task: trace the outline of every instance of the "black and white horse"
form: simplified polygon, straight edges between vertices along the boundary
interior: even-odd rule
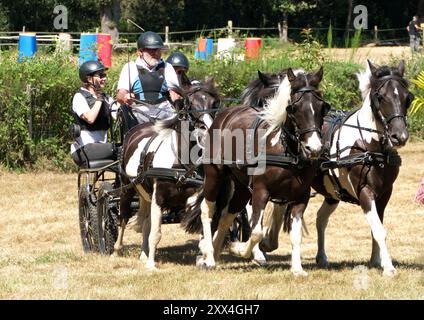
[[[122,167],[127,177],[132,180],[139,197],[140,204],[137,220],[143,234],[142,251],[140,257],[148,269],[155,269],[155,254],[157,246],[161,238],[161,225],[163,212],[167,210],[178,212],[184,209],[189,198],[194,195],[203,181],[196,177],[197,164],[193,162],[193,153],[201,151],[200,145],[203,133],[211,126],[213,114],[220,105],[220,99],[213,80],[208,80],[205,84],[189,85],[181,92],[185,100],[184,104],[178,111],[177,115],[171,119],[160,121],[155,124],[149,123],[138,125],[130,130],[124,140]],[[124,230],[130,217],[130,200],[133,192],[129,189],[121,198],[121,218],[118,239],[114,249],[118,254],[122,250]]]

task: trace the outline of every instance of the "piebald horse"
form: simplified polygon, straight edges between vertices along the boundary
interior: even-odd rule
[[[143,233],[142,250],[140,257],[147,269],[155,270],[155,254],[157,246],[161,238],[161,229],[162,215],[165,210],[176,212],[184,209],[189,198],[194,195],[203,181],[198,177],[196,163],[192,163],[193,158],[190,152],[197,146],[196,152],[201,150],[198,145],[203,135],[212,123],[213,114],[220,105],[220,97],[211,78],[206,83],[197,85],[187,85],[181,93],[184,98],[184,105],[178,110],[176,116],[168,120],[158,121],[155,125],[148,123],[138,125],[130,130],[125,138],[123,146],[122,167],[127,178],[132,181],[139,196],[140,203],[137,219],[137,223]],[[128,190],[121,198],[121,221],[115,250],[118,254],[122,250],[124,230],[130,217],[130,200],[134,191]],[[193,135],[194,131],[198,135]]]
[[[220,253],[225,234],[232,224],[235,217],[246,205],[251,197],[252,204],[251,235],[246,243],[236,242],[231,244],[230,249],[234,254],[249,259],[255,246],[263,238],[262,222],[263,212],[268,200],[290,202],[290,209],[286,220],[292,243],[292,272],[297,275],[305,275],[301,264],[300,253],[302,218],[309,199],[311,183],[316,169],[313,164],[313,160],[319,157],[322,149],[321,128],[324,116],[330,107],[322,98],[318,88],[323,75],[323,68],[314,73],[299,72],[295,74],[289,69],[276,94],[269,102],[261,113],[250,107],[238,106],[229,108],[222,112],[215,118],[209,131],[209,158],[205,155],[204,172],[205,176],[203,192],[184,217],[184,225],[188,232],[203,231],[203,238],[198,244],[203,255],[197,261],[199,266],[213,268]],[[246,162],[241,163],[235,145],[227,146],[228,136],[240,130],[244,133],[244,137],[254,136],[254,153],[257,158],[261,150],[258,144],[261,140],[265,144],[266,156],[264,171],[260,173],[249,172]],[[221,188],[229,188],[225,200],[232,199],[224,206],[220,203],[219,192]],[[217,220],[217,231],[212,235],[211,227]],[[248,159],[249,147],[246,142],[244,157]],[[223,206],[223,210],[215,210],[218,206]],[[209,159],[213,159],[212,163],[207,163]],[[260,130],[265,134],[260,137]]]
[[[318,250],[316,258],[317,264],[322,267],[326,267],[328,263],[324,245],[325,239],[325,230],[327,226],[329,217],[336,209],[340,201],[352,202],[360,205],[370,226],[373,238],[370,265],[383,268],[383,275],[392,276],[397,272],[392,263],[385,240],[387,233],[383,226],[384,211],[390,198],[394,184],[402,161],[395,150],[405,145],[409,137],[406,120],[407,110],[413,99],[413,95],[408,89],[408,82],[403,78],[405,66],[402,60],[398,67],[378,66],[368,61],[366,70],[358,75],[359,85],[363,99],[362,107],[342,117],[329,117],[326,121],[323,129],[325,144],[329,150],[322,165],[323,169],[319,171],[312,184],[313,188],[325,197],[324,201],[317,214],[316,223],[318,235]],[[271,251],[278,247],[278,236],[282,223],[283,208],[274,205],[274,212],[268,211],[268,216],[264,217],[271,232],[261,248],[265,251]]]
[[[317,214],[316,222],[318,234],[318,251],[316,260],[319,265],[324,266],[328,264],[324,246],[325,231],[329,217],[336,209],[339,201],[349,201],[360,205],[370,226],[373,240],[371,257],[370,262],[371,266],[383,267],[383,275],[393,276],[397,271],[392,263],[385,240],[387,233],[383,225],[384,212],[392,193],[394,183],[398,175],[401,160],[396,150],[404,146],[409,138],[407,127],[407,110],[413,99],[413,95],[408,89],[408,82],[403,78],[405,66],[402,60],[398,67],[378,66],[368,61],[367,70],[358,75],[360,91],[364,99],[361,108],[349,114],[331,129],[327,128],[326,136],[330,147],[329,158],[335,165],[330,165],[317,176],[312,185],[315,190],[324,195],[325,199]]]

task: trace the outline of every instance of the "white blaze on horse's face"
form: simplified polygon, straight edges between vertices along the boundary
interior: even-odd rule
[[[312,155],[312,158],[318,155],[321,151],[322,147],[322,143],[320,138],[317,132],[313,132],[310,137],[305,141],[307,142],[301,142],[303,147]]]
[[[394,89],[394,93],[396,96],[400,96],[399,95],[397,88]]]

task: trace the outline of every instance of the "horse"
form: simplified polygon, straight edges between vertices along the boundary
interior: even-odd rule
[[[328,162],[324,162],[321,170],[312,183],[312,187],[326,198],[317,213],[316,224],[318,235],[318,249],[316,260],[319,266],[327,266],[328,262],[324,247],[325,237],[325,231],[329,217],[336,209],[340,201],[347,201],[360,205],[370,226],[372,235],[372,250],[370,262],[371,266],[383,268],[383,275],[392,276],[396,274],[396,270],[391,260],[385,240],[387,233],[383,226],[384,211],[390,199],[394,183],[398,175],[401,159],[396,151],[407,143],[409,136],[407,126],[407,111],[414,97],[408,88],[408,83],[404,78],[405,63],[402,59],[397,67],[379,66],[368,60],[366,71],[357,74],[363,99],[362,106],[358,109],[334,120],[325,129],[326,142],[329,146]]]
[[[186,231],[191,233],[203,231],[203,238],[198,244],[202,254],[197,261],[199,267],[213,268],[219,256],[226,232],[239,212],[244,208],[251,198],[252,216],[250,221],[251,235],[246,243],[234,242],[230,244],[230,251],[238,256],[249,258],[254,247],[261,241],[263,234],[261,223],[265,206],[269,200],[289,202],[290,206],[286,216],[286,229],[290,234],[292,245],[292,272],[296,275],[306,275],[301,264],[300,253],[302,218],[309,199],[311,182],[316,171],[313,160],[318,158],[322,150],[321,129],[323,118],[330,107],[323,99],[318,88],[323,76],[323,67],[314,73],[296,72],[289,68],[275,95],[261,113],[249,106],[237,106],[229,108],[218,114],[208,132],[207,147],[204,156],[204,186],[195,203],[187,210],[183,220],[183,225]],[[250,171],[245,161],[240,163],[240,155],[237,151],[237,143],[229,148],[225,141],[238,130],[242,132],[246,140],[244,156],[247,160],[254,152],[259,171]],[[219,194],[222,189],[228,190],[224,200],[220,199]],[[253,136],[254,146],[250,148],[246,139]],[[217,231],[212,235],[211,223],[217,225]],[[260,157],[261,149],[265,149],[266,159]],[[258,145],[262,140],[263,148]],[[219,206],[223,210],[214,210]],[[261,161],[263,166],[259,169]]]
[[[156,270],[155,261],[155,254],[157,246],[161,238],[161,228],[162,216],[165,211],[179,212],[185,208],[187,200],[195,194],[203,182],[203,178],[197,174],[197,164],[193,162],[191,157],[193,150],[197,145],[197,151],[202,150],[198,146],[201,141],[203,134],[211,125],[214,114],[220,105],[220,98],[213,79],[209,79],[205,83],[196,85],[187,84],[180,93],[184,98],[184,103],[177,108],[177,116],[154,123],[146,123],[135,126],[127,134],[124,139],[121,165],[126,182],[134,187],[125,191],[121,196],[121,211],[118,235],[114,250],[119,256],[123,246],[123,237],[126,226],[131,215],[130,204],[135,192],[138,192],[140,202],[137,216],[138,224],[143,232],[142,250],[140,258],[145,263],[145,267],[150,270]],[[198,133],[193,137],[188,134]]]
[[[324,142],[328,152],[323,157],[321,167],[312,183],[312,188],[325,197],[324,201],[317,213],[316,224],[318,236],[318,248],[316,260],[319,267],[328,267],[328,261],[325,251],[325,230],[330,216],[336,209],[340,201],[350,202],[360,205],[370,226],[373,238],[370,265],[383,268],[383,275],[392,276],[396,274],[396,270],[393,265],[385,242],[385,238],[387,233],[383,226],[384,211],[390,198],[394,183],[398,175],[401,162],[396,150],[406,144],[408,137],[406,118],[407,110],[413,99],[413,95],[408,89],[408,82],[403,78],[405,66],[403,60],[395,67],[373,65],[371,61],[367,61],[367,67],[365,71],[358,74],[359,86],[363,99],[362,106],[350,113],[331,114],[325,118],[325,124],[323,128]],[[278,236],[282,223],[281,215],[284,209],[280,206],[274,204],[274,211],[270,210],[264,218],[270,231],[265,242],[261,242],[261,249],[265,251],[271,251],[278,247]]]

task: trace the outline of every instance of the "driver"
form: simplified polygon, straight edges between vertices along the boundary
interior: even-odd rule
[[[151,31],[148,31],[141,34],[137,42],[138,52],[137,50],[138,57],[134,62],[126,63],[121,72],[117,88],[118,92],[116,97],[121,106],[125,115],[126,105],[132,107],[126,111],[133,114],[137,119],[138,124],[159,119],[164,119],[174,116],[174,111],[171,102],[173,103],[182,97],[174,90],[179,87],[179,83],[177,75],[172,65],[162,60],[161,57],[164,46],[162,39],[158,34]],[[131,112],[131,108],[137,109],[139,112]]]

